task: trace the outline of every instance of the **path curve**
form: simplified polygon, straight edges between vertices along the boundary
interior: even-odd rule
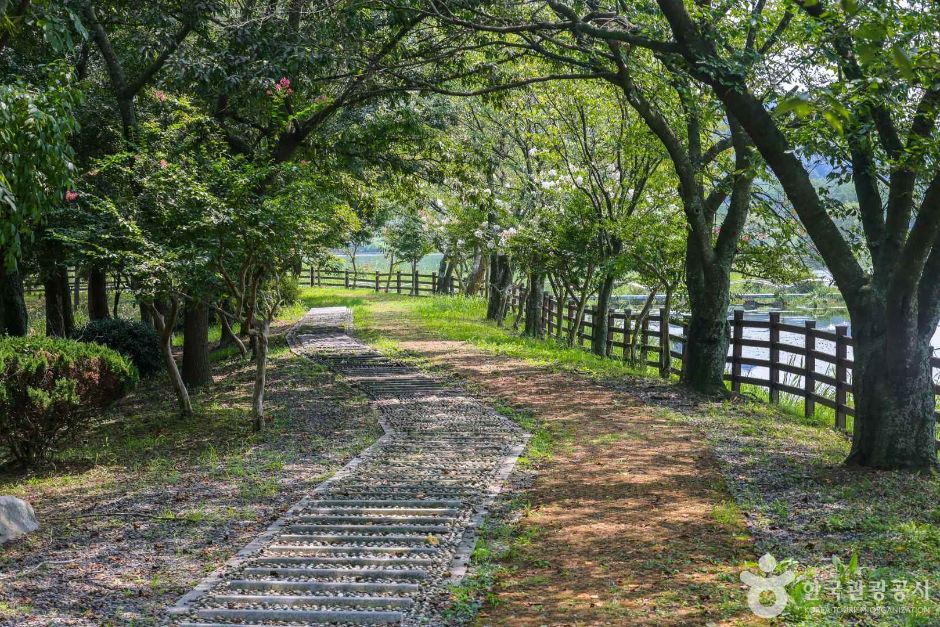
[[[348,624],[395,625],[441,624],[440,610],[447,605],[448,586],[463,577],[475,539],[476,529],[525,446],[528,435],[504,417],[462,389],[387,358],[348,335],[353,320],[348,307],[311,309],[287,335],[293,352],[320,361],[365,393],[379,411],[385,435],[297,504],[267,530],[169,610],[175,624],[188,627]]]

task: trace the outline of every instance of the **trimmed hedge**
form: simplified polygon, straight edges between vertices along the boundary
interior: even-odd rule
[[[148,377],[160,371],[163,365],[159,347],[159,338],[153,327],[138,321],[134,321],[118,318],[106,318],[89,322],[74,333],[74,338],[83,342],[93,342],[114,349],[132,360],[142,378]]]
[[[15,460],[27,465],[46,458],[68,438],[79,432],[87,423],[93,409],[105,407],[123,395],[139,381],[137,370],[127,358],[104,346],[71,340],[40,337],[0,337],[0,442]]]

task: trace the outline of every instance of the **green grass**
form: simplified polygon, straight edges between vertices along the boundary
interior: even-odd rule
[[[375,329],[375,318],[383,314],[404,316],[425,331],[443,339],[465,342],[492,353],[522,359],[536,365],[603,378],[646,375],[646,370],[633,368],[621,361],[596,356],[582,349],[569,347],[552,339],[526,338],[506,327],[498,327],[495,323],[485,320],[485,301],[479,298],[453,297],[430,297],[414,298],[409,296],[329,288],[306,288],[301,291],[301,299],[308,307],[327,306],[349,306],[353,311],[357,335],[381,347],[384,340]]]

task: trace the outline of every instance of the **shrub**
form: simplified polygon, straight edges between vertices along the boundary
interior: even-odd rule
[[[67,438],[77,433],[85,426],[93,409],[104,407],[120,397],[138,382],[138,374],[132,363],[119,353],[103,346],[71,340],[36,337],[0,337],[0,440],[15,460],[28,465],[45,458]]]
[[[144,323],[118,318],[106,318],[98,320],[91,321],[76,331],[75,339],[85,342],[94,342],[111,348],[130,358],[143,378],[151,376],[162,368],[162,360],[159,347],[159,338],[154,328]]]

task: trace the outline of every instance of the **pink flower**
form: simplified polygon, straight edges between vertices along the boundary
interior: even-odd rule
[[[168,163],[165,159],[161,159],[159,162],[159,166],[162,170],[167,168],[169,164]]]
[[[278,83],[282,88],[286,88],[290,87],[291,83],[291,81],[286,77],[282,77]]]
[[[68,202],[73,202],[78,199],[79,195],[78,193],[72,190],[68,190],[65,194],[65,200]]]
[[[166,94],[161,90],[155,90],[154,95],[155,99],[163,103],[166,99]]]
[[[293,94],[294,92],[295,91],[291,88],[288,88],[287,91],[288,94]]]
[[[275,87],[276,91],[280,92],[281,90],[282,92],[283,86],[280,84],[276,84]]]

